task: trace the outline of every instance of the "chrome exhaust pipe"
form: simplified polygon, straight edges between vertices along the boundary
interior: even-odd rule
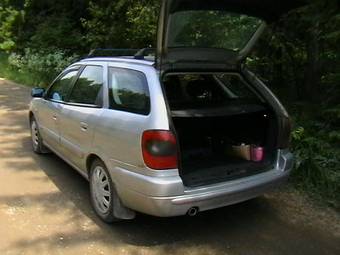
[[[193,207],[189,209],[187,213],[188,216],[193,217],[197,215],[199,211],[200,210],[196,207]]]

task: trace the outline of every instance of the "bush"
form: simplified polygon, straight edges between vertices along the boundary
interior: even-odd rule
[[[340,136],[340,132],[325,132],[325,130],[315,130],[307,124],[309,133],[302,127],[297,127],[293,133],[293,148],[296,158],[296,165],[292,176],[295,184],[315,197],[321,198],[334,207],[340,207],[340,152],[339,148],[336,144],[332,144],[332,141]]]
[[[73,61],[77,56],[76,55],[68,56],[64,51],[60,50],[54,50],[53,52],[45,51],[34,51],[30,49],[25,49],[24,55],[13,53],[9,56],[8,61],[11,68],[17,70],[18,72],[27,74],[31,85],[45,86],[51,82],[56,76],[59,73]]]

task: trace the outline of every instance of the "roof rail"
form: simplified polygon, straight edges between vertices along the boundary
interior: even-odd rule
[[[140,49],[107,49],[97,48],[99,49],[94,49],[89,52],[88,57],[110,57],[127,56],[132,56],[136,54],[139,50]]]
[[[134,49],[104,49],[98,48],[100,49],[95,49],[91,50],[87,57],[89,58],[96,57],[115,57],[130,56],[136,58],[134,59],[144,60],[145,56],[155,55],[155,50],[154,48]]]

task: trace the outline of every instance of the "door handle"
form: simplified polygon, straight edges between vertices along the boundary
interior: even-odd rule
[[[83,122],[80,123],[81,129],[83,131],[87,131],[88,129],[88,124]]]

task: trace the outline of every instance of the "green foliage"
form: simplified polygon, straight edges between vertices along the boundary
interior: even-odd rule
[[[114,2],[101,0],[103,1],[90,1],[89,6],[89,11],[92,19],[87,20],[83,19],[83,25],[87,31],[86,38],[87,42],[93,48],[101,48],[118,47],[118,38],[126,38],[127,34],[126,30],[127,24],[125,14],[127,10],[127,4],[124,3],[127,1],[123,1],[119,0]],[[127,45],[121,41],[122,47],[126,47]]]
[[[157,12],[159,8],[159,1],[153,0],[138,0],[140,1],[124,0],[113,1],[107,0],[102,0],[100,1],[90,1],[88,10],[89,10],[90,19],[83,19],[83,24],[86,30],[86,39],[89,45],[93,48],[144,48],[150,45],[154,45],[156,36],[157,18]]]
[[[129,26],[127,27],[127,31],[130,36],[129,42],[136,46],[134,47],[141,48],[151,46],[156,46],[157,17],[160,6],[159,5],[160,1],[151,0],[147,1],[135,1],[133,5],[129,6],[128,10],[126,14],[127,20],[129,22]]]
[[[35,85],[33,81],[31,80],[30,75],[29,73],[21,73],[11,67],[8,62],[8,54],[5,54],[0,52],[0,78],[6,78],[15,81],[19,83],[24,84],[31,86],[33,86]]]
[[[25,48],[40,49],[60,49],[79,53],[84,49],[83,38],[83,28],[80,19],[86,17],[87,0],[71,0],[67,1],[61,0],[0,0],[5,2],[0,4],[0,50],[15,51],[23,52]]]
[[[23,12],[16,10],[12,7],[4,7],[0,6],[0,50],[9,51],[14,50],[16,47],[16,39],[20,32],[20,28],[22,24],[23,20]]]
[[[303,123],[308,126],[308,132],[302,127],[296,128],[293,133],[293,148],[296,159],[296,165],[293,174],[293,179],[297,186],[309,192],[313,195],[322,199],[328,203],[336,207],[340,208],[340,199],[339,195],[340,189],[340,147],[334,144],[335,140],[340,139],[340,131],[327,132],[323,131],[318,131],[314,129],[315,123],[308,123]]]
[[[56,16],[51,16],[45,19],[43,23],[37,25],[35,34],[31,36],[29,46],[35,49],[49,49],[47,50],[63,49],[68,52],[79,52],[84,46],[83,37],[80,31],[76,29],[74,29],[76,25],[72,19],[66,17],[60,16],[54,15]],[[53,27],[53,29],[50,28]]]
[[[67,56],[64,51],[58,50],[53,52],[39,51],[33,51],[30,49],[26,49],[24,54],[22,55],[14,53],[11,54],[8,59],[8,64],[12,70],[16,70],[20,73],[29,75],[30,79],[30,83],[33,85],[45,86],[49,84],[55,77],[59,73],[74,60],[77,56],[75,55],[71,56]]]

